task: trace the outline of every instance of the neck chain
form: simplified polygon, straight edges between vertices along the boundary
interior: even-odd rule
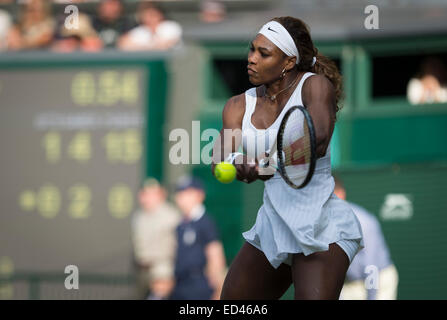
[[[290,85],[276,93],[277,94],[271,95],[271,96],[267,94],[265,86],[264,88],[265,88],[264,92],[265,96],[269,98],[272,101],[274,101],[277,97],[279,94],[288,89],[294,85],[298,79],[298,74],[297,77],[295,79]]]

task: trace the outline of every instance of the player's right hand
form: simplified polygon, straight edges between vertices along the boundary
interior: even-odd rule
[[[236,178],[240,181],[247,183],[251,183],[256,180],[258,179],[258,163],[256,159],[250,158],[249,158],[245,155],[241,155],[237,158],[235,159],[234,164],[236,168],[237,172]],[[241,164],[241,160],[239,157],[244,157],[242,158],[242,162]]]

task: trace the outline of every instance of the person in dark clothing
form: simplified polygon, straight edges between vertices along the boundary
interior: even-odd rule
[[[226,266],[223,247],[219,239],[218,233],[214,222],[206,212],[203,202],[205,198],[205,194],[202,183],[199,179],[192,177],[182,177],[178,183],[176,190],[175,200],[183,215],[183,219],[177,228],[177,250],[175,266],[175,279],[176,283],[171,298],[173,300],[201,300],[218,299],[220,295],[223,280],[225,276]]]
[[[99,35],[104,44],[104,48],[115,48],[119,37],[137,25],[124,15],[124,9],[121,0],[103,0],[98,4],[97,13],[93,20],[93,26]]]

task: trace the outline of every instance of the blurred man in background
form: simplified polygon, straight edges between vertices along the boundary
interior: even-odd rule
[[[172,48],[181,42],[182,34],[182,28],[179,23],[166,19],[164,14],[159,8],[148,2],[142,2],[138,8],[137,15],[140,25],[130,31],[121,37],[119,44],[119,48],[123,50],[133,51],[144,50],[166,50]]]
[[[135,25],[124,14],[124,9],[121,0],[103,0],[98,4],[97,11],[97,15],[94,16],[93,21],[93,26],[98,33],[106,48],[114,48],[116,45],[120,36],[130,30]]]
[[[174,284],[174,259],[176,247],[176,241],[175,230],[180,220],[180,215],[176,208],[167,202],[167,194],[165,190],[156,179],[150,179],[146,180],[138,196],[141,208],[134,214],[132,222],[133,240],[134,250],[136,263],[139,268],[139,288],[142,296],[152,300],[165,299],[170,293]]]
[[[226,265],[223,247],[218,237],[216,227],[213,221],[208,215],[204,206],[205,194],[202,182],[197,178],[188,176],[180,179],[177,185],[176,190],[175,200],[183,215],[183,220],[177,228],[177,236],[178,246],[176,258],[175,271],[176,285],[172,294],[171,299],[176,300],[198,300],[219,299],[222,286],[226,270]]]
[[[391,259],[389,250],[384,238],[379,222],[376,217],[365,209],[353,203],[349,203],[360,223],[362,228],[365,248],[358,253],[354,258],[347,272],[344,286],[340,295],[340,299],[347,300],[393,300],[397,299],[398,273]],[[337,197],[346,201],[346,191],[341,180],[335,177],[335,187],[334,192]],[[378,279],[366,279],[369,277],[374,277],[374,270],[378,271]]]

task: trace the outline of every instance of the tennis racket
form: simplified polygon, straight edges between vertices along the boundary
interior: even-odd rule
[[[282,120],[275,140],[269,152],[264,159],[259,160],[260,173],[264,168],[272,167],[277,170],[288,185],[295,189],[299,189],[305,187],[311,179],[315,169],[316,159],[316,139],[314,127],[312,120],[307,110],[302,106],[293,106],[287,111]]]

